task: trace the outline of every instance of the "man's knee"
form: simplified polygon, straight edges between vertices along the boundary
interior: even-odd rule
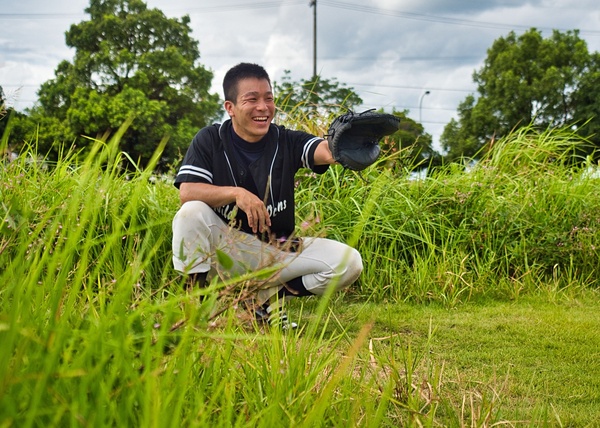
[[[346,263],[346,270],[343,276],[343,284],[341,284],[341,287],[346,287],[355,282],[360,276],[363,270],[363,263],[361,254],[355,249],[351,248],[349,252],[348,259]]]
[[[185,223],[201,221],[208,224],[208,218],[212,217],[215,213],[209,205],[201,201],[188,201],[182,205],[175,215],[173,222],[174,225],[181,223]]]
[[[176,270],[184,272],[203,272],[210,268],[210,244],[208,238],[210,231],[209,225],[214,221],[215,212],[205,203],[200,201],[190,201],[183,204],[174,217],[172,225],[173,231],[172,243],[173,249],[173,262]]]
[[[341,290],[348,287],[356,281],[360,276],[363,270],[363,264],[361,254],[355,249],[347,246],[336,265],[332,270],[315,273],[304,278],[304,284],[309,292],[313,294],[320,295],[325,294],[326,290],[333,286],[337,290]]]

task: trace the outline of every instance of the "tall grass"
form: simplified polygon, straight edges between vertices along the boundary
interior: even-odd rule
[[[373,325],[368,323],[351,335],[328,309],[329,295],[321,300],[307,328],[285,336],[274,330],[266,334],[247,321],[242,310],[231,303],[252,278],[239,278],[239,284],[212,283],[207,299],[199,300],[200,291],[185,293],[182,279],[171,268],[171,221],[179,200],[171,182],[153,178],[151,169],[125,174],[119,167],[126,154],[118,151],[119,133],[110,142],[94,141],[92,151],[83,158],[75,151],[67,151],[55,165],[38,158],[35,148],[26,149],[15,162],[1,164],[0,176],[0,426],[377,426],[462,424],[477,414],[482,422],[495,420],[496,396],[485,397],[467,412],[444,398],[440,367],[433,362],[427,348],[414,350],[391,335],[391,345],[384,347],[370,335]],[[450,307],[481,296],[511,298],[550,286],[560,289],[597,286],[599,218],[598,180],[557,161],[568,139],[546,135],[517,134],[498,145],[498,150],[468,171],[448,168],[424,180],[412,180],[380,166],[360,176],[333,167],[321,178],[298,176],[298,216],[303,232],[326,235],[355,244],[364,256],[366,270],[354,293],[374,301],[439,301]],[[215,292],[228,293],[218,303]]]
[[[17,161],[2,165],[2,228],[0,238],[0,419],[2,426],[266,426],[288,425],[323,426],[353,424],[374,412],[367,425],[378,425],[386,416],[389,395],[373,392],[376,381],[363,378],[357,356],[369,329],[354,339],[342,333],[325,335],[318,323],[302,332],[302,340],[296,335],[265,334],[239,319],[240,311],[232,306],[217,319],[212,316],[218,309],[214,295],[200,303],[198,293],[184,293],[183,280],[171,269],[170,224],[179,201],[172,184],[154,180],[150,169],[126,174],[118,168],[125,154],[118,152],[118,134],[110,142],[95,141],[91,152],[82,160],[77,152],[69,151],[55,164],[49,164],[32,149],[23,152]],[[317,313],[327,327],[325,298]],[[227,285],[218,283],[210,289],[223,290]]]
[[[434,172],[424,179],[415,179],[408,174],[399,177],[397,172],[382,167],[361,176],[333,168],[316,189],[302,181],[301,190],[304,194],[302,209],[304,217],[320,219],[320,223],[313,226],[314,231],[343,239],[359,231],[358,248],[365,259],[366,272],[361,281],[361,292],[377,299],[411,300],[416,302],[437,301],[451,306],[475,298],[488,297],[513,299],[524,293],[538,291],[549,283],[558,288],[567,288],[575,283],[584,287],[598,288],[600,221],[600,195],[597,190],[600,182],[590,171],[597,171],[597,166],[587,163],[578,168],[569,166],[570,156],[583,141],[565,130],[550,130],[540,134],[528,127],[501,141],[479,162],[471,166],[452,165]],[[370,203],[375,205],[365,213]]]

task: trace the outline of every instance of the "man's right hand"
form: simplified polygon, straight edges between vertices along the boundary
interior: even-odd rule
[[[237,190],[235,202],[238,208],[246,213],[249,225],[254,233],[261,232],[265,232],[271,225],[271,220],[265,205],[257,196],[243,188],[238,187]]]
[[[180,200],[182,204],[191,200],[197,200],[202,201],[214,208],[226,205],[235,202],[239,209],[246,213],[249,225],[255,233],[259,232],[264,233],[271,225],[271,220],[265,205],[257,196],[242,187],[224,186],[220,186],[204,183],[189,183],[185,182],[180,184]]]

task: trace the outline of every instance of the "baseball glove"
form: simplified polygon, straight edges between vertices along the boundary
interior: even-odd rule
[[[326,136],[329,148],[336,162],[349,169],[357,171],[361,171],[376,161],[380,153],[379,141],[385,136],[390,135],[399,130],[400,120],[397,116],[389,114],[379,113],[369,110],[358,114],[351,112],[341,115],[334,119],[329,128]]]

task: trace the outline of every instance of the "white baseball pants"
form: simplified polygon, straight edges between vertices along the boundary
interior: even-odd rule
[[[210,272],[209,276],[216,273],[227,279],[248,272],[254,272],[267,267],[279,267],[278,272],[267,285],[267,289],[259,291],[258,300],[263,301],[276,294],[285,282],[301,276],[304,287],[313,294],[322,295],[330,285],[340,289],[347,287],[359,277],[363,268],[361,255],[354,248],[334,240],[323,238],[302,238],[302,249],[297,252],[286,251],[261,241],[254,236],[230,227],[206,204],[200,201],[191,201],[182,205],[173,220],[173,262],[176,270],[186,274],[205,272]],[[234,266],[227,270],[217,264],[216,249],[227,254],[234,262]]]

